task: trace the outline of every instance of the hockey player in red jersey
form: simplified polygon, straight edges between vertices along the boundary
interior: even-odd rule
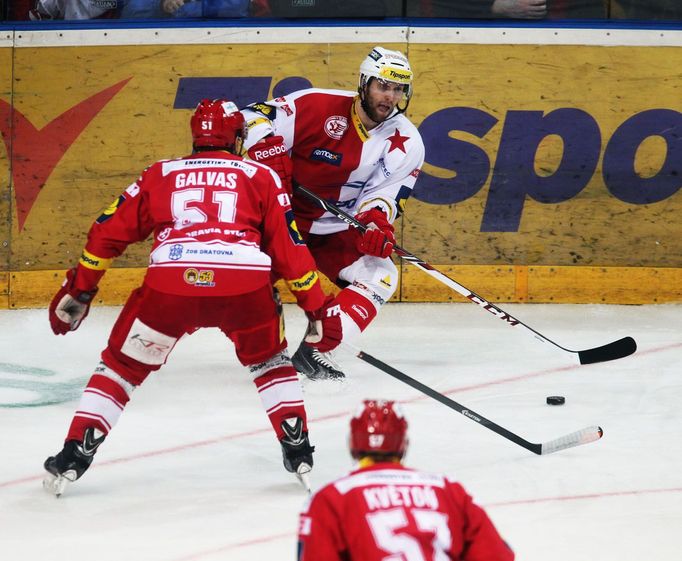
[[[305,483],[313,462],[301,385],[288,353],[279,302],[271,284],[272,267],[284,278],[300,306],[318,326],[320,349],[334,348],[341,338],[340,318],[333,311],[333,301],[323,293],[313,259],[298,232],[288,197],[278,176],[267,166],[238,157],[246,130],[245,119],[233,103],[225,100],[202,100],[190,120],[194,153],[184,158],[159,161],[148,167],[92,225],[79,263],[66,273],[66,280],[50,304],[49,317],[54,334],[65,334],[76,329],[87,315],[100,280],[114,258],[122,254],[129,244],[154,236],[148,267],[142,286],[132,292],[115,323],[101,361],[87,384],[68,431],[63,450],[45,461],[45,488],[58,495],[89,468],[96,450],[118,420],[134,389],[163,365],[178,339],[203,327],[218,327],[234,344],[238,360],[248,368],[281,446],[285,468]]]
[[[352,343],[376,316],[381,306],[390,299],[397,287],[398,272],[390,257],[395,243],[393,223],[403,210],[424,161],[424,145],[417,129],[404,114],[412,95],[412,71],[406,57],[401,52],[375,47],[361,64],[357,92],[315,89],[306,89],[266,102],[253,104],[243,110],[249,124],[248,151],[250,158],[267,164],[280,174],[285,184],[291,180],[335,204],[369,227],[363,235],[326,211],[293,189],[293,207],[297,222],[320,271],[342,289],[337,298],[340,307],[344,341]],[[315,335],[309,333],[293,356],[294,367],[310,378],[342,378],[344,374],[329,353],[311,345]]]
[[[311,497],[300,517],[298,561],[380,561],[388,559],[419,561],[513,561],[515,555],[500,536],[484,510],[475,504],[461,485],[441,475],[429,474],[404,467],[400,462],[407,449],[407,423],[396,404],[392,401],[366,400],[362,409],[351,419],[349,444],[351,456],[359,462],[358,469],[322,488]]]

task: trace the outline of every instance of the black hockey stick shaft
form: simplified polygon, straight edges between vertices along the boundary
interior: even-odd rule
[[[522,447],[538,455],[544,455],[564,449],[577,446],[598,440],[604,434],[599,426],[592,426],[544,443],[532,443],[470,409],[440,393],[428,386],[359,349],[354,349],[359,358],[400,381],[414,388],[435,400],[458,412],[467,418],[477,423]]]
[[[399,257],[415,266],[457,292],[512,327],[520,326],[527,333],[541,342],[550,344],[563,351],[576,355],[581,364],[588,364],[613,360],[625,357],[636,351],[636,341],[631,337],[625,337],[602,346],[583,350],[571,350],[546,337],[539,332],[443,273],[413,254],[396,244],[393,249]],[[325,210],[350,225],[363,232],[367,230],[367,226],[361,223],[332,203],[320,197],[299,184],[296,189],[318,204]]]

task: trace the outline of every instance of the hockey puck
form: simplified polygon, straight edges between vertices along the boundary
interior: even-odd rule
[[[550,405],[563,405],[565,402],[565,397],[563,396],[548,396],[546,399],[546,403]]]

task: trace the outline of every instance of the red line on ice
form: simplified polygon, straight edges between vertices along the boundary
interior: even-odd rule
[[[93,465],[93,469],[106,466],[134,461],[146,458],[170,454],[189,449],[213,445],[239,438],[268,433],[273,430],[269,427],[250,431],[231,434],[220,437],[194,442],[106,461],[99,462]],[[572,364],[504,378],[442,390],[443,394],[461,393],[491,386],[505,384],[556,373],[580,369],[582,365]],[[641,355],[658,353],[682,346],[681,342],[662,346],[640,350],[631,359],[635,359]],[[0,483],[0,489],[42,479],[43,475],[35,475]],[[311,419],[312,423],[347,417],[351,413],[344,411],[321,416]],[[420,395],[403,401],[405,404],[430,398]]]

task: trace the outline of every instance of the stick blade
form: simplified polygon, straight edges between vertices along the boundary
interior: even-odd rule
[[[581,364],[590,364],[600,362],[604,362],[619,359],[631,355],[636,351],[637,347],[635,340],[631,337],[626,337],[602,346],[591,349],[584,350],[578,352],[579,358]]]
[[[597,426],[591,426],[586,428],[566,435],[542,444],[540,454],[545,455],[561,450],[585,444],[599,440],[603,435],[603,431],[601,427]]]

